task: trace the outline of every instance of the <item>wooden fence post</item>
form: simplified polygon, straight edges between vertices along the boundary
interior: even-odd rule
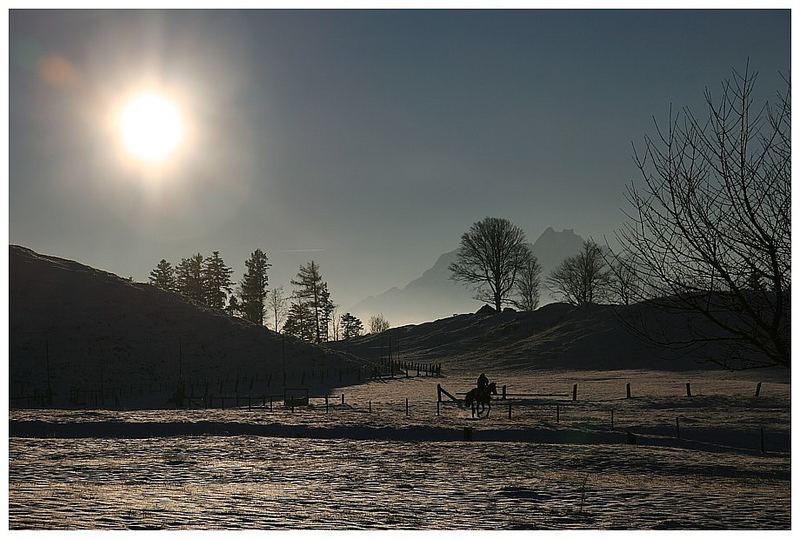
[[[502,395],[501,399],[504,400],[506,400],[507,393],[507,389],[506,385],[503,385],[502,388]]]
[[[577,395],[578,385],[577,383],[573,385],[572,400],[575,401],[577,400]]]
[[[626,398],[630,399],[631,397],[631,390],[630,383],[627,383],[626,386]]]
[[[688,381],[686,384],[686,396],[688,397],[692,397],[690,384]]]
[[[439,400],[437,400],[437,416],[441,415],[440,414],[440,409],[441,401]]]
[[[759,397],[760,395],[761,388],[762,384],[762,382],[759,382],[756,387],[755,396],[755,397]]]
[[[341,395],[341,404],[344,405],[345,403],[345,396],[343,392]]]
[[[508,403],[508,419],[511,419],[512,417],[512,405],[510,401]]]
[[[765,453],[764,433],[764,429],[762,425],[760,428],[760,450],[762,454]]]

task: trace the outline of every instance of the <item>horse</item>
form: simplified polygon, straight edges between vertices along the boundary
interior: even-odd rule
[[[488,417],[491,409],[491,395],[496,395],[498,394],[495,382],[491,382],[485,389],[478,388],[474,388],[467,393],[465,399],[465,407],[471,407],[473,417],[477,414],[479,418],[483,412],[486,411],[486,417]],[[478,405],[481,408],[478,410]]]

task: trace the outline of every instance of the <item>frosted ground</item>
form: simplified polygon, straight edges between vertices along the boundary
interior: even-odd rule
[[[118,411],[110,410],[12,410],[10,453],[10,520],[12,528],[280,528],[284,527],[339,528],[788,528],[790,524],[789,384],[778,374],[757,373],[618,371],[575,371],[492,376],[512,394],[534,393],[538,396],[512,399],[510,420],[507,403],[496,400],[490,418],[476,419],[455,404],[443,404],[437,417],[436,384],[456,394],[474,385],[471,374],[400,379],[336,388],[329,399],[311,398],[311,406],[287,410],[274,403],[272,411],[251,400],[252,409]],[[214,436],[181,435],[186,426]],[[157,436],[147,438],[147,430],[132,434],[131,428],[156,429]],[[463,441],[464,427],[472,427],[473,441]],[[636,435],[638,445],[627,445],[627,431]],[[578,401],[571,402],[572,384],[578,383]],[[766,454],[760,453],[760,433],[763,426]],[[625,383],[631,383],[632,399],[625,399]],[[759,398],[754,397],[756,381],[763,381]],[[680,416],[681,438],[677,438],[675,418]],[[692,398],[686,397],[685,382],[691,382]]]

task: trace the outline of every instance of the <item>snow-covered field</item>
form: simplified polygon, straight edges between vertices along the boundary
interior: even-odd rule
[[[627,446],[449,442],[433,443],[240,437],[191,437],[185,438],[125,439],[11,439],[10,520],[12,528],[405,528],[785,528],[790,526],[788,458],[706,453],[686,450]],[[586,494],[581,513],[582,489]]]
[[[400,379],[338,388],[328,400],[313,398],[311,407],[286,410],[275,404],[272,411],[258,406],[221,410],[11,410],[9,516],[13,528],[177,527],[492,528],[615,528],[788,528],[790,524],[790,384],[779,375],[762,373],[619,371],[548,371],[503,377],[502,373],[486,372],[511,394],[539,394],[495,402],[489,418],[476,419],[454,403],[443,404],[437,416],[436,384],[455,394],[475,386],[472,374]],[[190,423],[218,436],[165,436],[163,430]],[[130,438],[126,427],[160,425],[159,437]],[[72,429],[84,429],[81,438],[57,439],[24,436],[54,434],[70,437]],[[464,426],[473,428],[473,442],[463,441]],[[640,445],[626,445],[628,431],[635,435]],[[586,480],[584,507],[580,513],[581,485]],[[578,401],[571,401],[572,386],[578,383]],[[626,399],[625,384],[631,383],[632,399]],[[754,396],[757,381],[763,381],[759,398]],[[250,428],[263,429],[264,436],[253,436]],[[692,397],[686,397],[686,383],[691,382]],[[762,428],[766,453],[760,453]],[[101,434],[112,427],[114,435]]]

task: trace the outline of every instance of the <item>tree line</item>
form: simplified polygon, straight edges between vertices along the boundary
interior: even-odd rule
[[[329,288],[321,273],[319,264],[312,260],[300,266],[296,277],[289,282],[293,287],[291,294],[287,294],[282,286],[269,288],[268,270],[271,266],[266,252],[256,249],[244,263],[246,270],[240,282],[234,283],[231,277],[234,270],[223,261],[219,251],[213,251],[211,256],[205,257],[200,253],[182,259],[176,266],[163,258],[150,273],[149,282],[155,287],[180,294],[198,304],[225,311],[231,316],[240,317],[260,325],[271,325],[276,332],[283,332],[309,342],[322,343],[332,340],[351,339],[362,335],[365,330],[362,321],[350,313],[337,314],[337,306],[332,300]],[[379,333],[389,328],[389,323],[381,314],[370,318],[370,332]]]
[[[634,278],[627,271],[623,260],[611,261],[610,252],[606,251],[591,239],[584,242],[579,253],[564,260],[542,281],[542,268],[527,242],[524,231],[507,219],[488,217],[473,224],[469,230],[462,235],[456,261],[449,266],[452,279],[466,283],[475,289],[475,299],[491,303],[498,312],[505,306],[512,306],[520,310],[529,311],[537,309],[540,299],[540,290],[543,285],[562,300],[577,306],[593,303],[610,302],[629,303],[632,296],[630,289],[636,285]]]
[[[211,256],[205,257],[200,253],[184,258],[176,266],[163,258],[150,273],[149,282],[155,287],[180,294],[198,304],[225,311],[234,316],[238,316],[262,325],[268,284],[267,271],[271,265],[265,252],[257,248],[245,262],[246,270],[236,289],[231,278],[233,271],[224,261],[218,251],[213,251]]]

